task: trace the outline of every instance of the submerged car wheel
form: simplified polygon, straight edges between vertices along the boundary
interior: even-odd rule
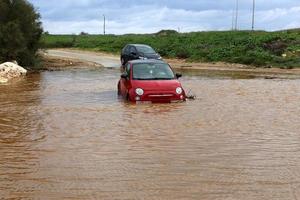
[[[130,97],[128,93],[126,96],[126,101],[130,102],[128,101],[130,101]]]
[[[125,60],[122,56],[121,60],[121,64],[124,66],[126,63],[125,64]]]

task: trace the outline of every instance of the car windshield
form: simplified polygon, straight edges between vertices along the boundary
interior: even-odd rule
[[[151,47],[147,46],[136,46],[138,52],[140,52],[146,54],[155,54],[156,53]]]
[[[168,64],[160,63],[141,63],[137,64],[134,64],[132,70],[133,68],[133,79],[136,80],[171,80],[175,78],[173,71],[171,69]]]

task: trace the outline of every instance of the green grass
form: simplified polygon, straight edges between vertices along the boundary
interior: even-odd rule
[[[150,45],[164,57],[171,58],[181,58],[189,61],[216,62],[221,61],[223,62],[238,63],[259,66],[274,66],[290,68],[296,67],[300,67],[300,29],[289,30],[277,32],[270,32],[258,31],[254,32],[248,31],[234,31],[178,33],[175,31],[162,31],[156,34],[139,34],[117,35],[44,35],[42,39],[45,48],[77,48],[118,54],[124,46],[129,43],[141,43]],[[283,54],[287,55],[284,58]]]

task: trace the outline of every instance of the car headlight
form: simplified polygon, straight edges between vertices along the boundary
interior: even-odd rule
[[[177,87],[179,88],[176,88],[176,93],[180,95],[181,93],[182,95],[183,89],[181,87]]]
[[[142,96],[144,94],[144,90],[140,88],[137,88],[135,91],[137,95]]]

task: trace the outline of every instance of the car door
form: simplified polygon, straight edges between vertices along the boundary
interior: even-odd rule
[[[122,77],[120,83],[121,91],[122,96],[126,97],[129,89],[130,89],[130,78],[131,64],[129,63],[127,63],[125,69],[123,73],[127,75],[128,77],[127,79],[123,78]]]

